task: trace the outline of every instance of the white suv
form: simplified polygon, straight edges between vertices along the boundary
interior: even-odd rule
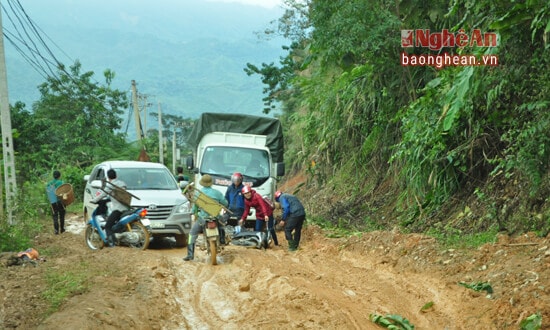
[[[117,172],[117,178],[126,183],[128,191],[140,199],[132,198],[131,206],[147,208],[147,217],[151,222],[152,237],[175,237],[176,245],[180,247],[186,246],[187,239],[191,226],[191,207],[189,202],[182,193],[175,178],[166,166],[158,163],[135,161],[106,161],[95,166],[90,175],[83,176],[87,186],[84,191],[83,206],[84,217],[87,222],[97,204],[89,203],[100,191],[92,187],[91,182],[95,180],[101,180],[105,178],[108,170],[112,168]]]

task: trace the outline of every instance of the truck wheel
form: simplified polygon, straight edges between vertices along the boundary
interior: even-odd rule
[[[178,234],[180,235],[175,235],[176,247],[186,247],[187,245],[187,235],[183,234]]]

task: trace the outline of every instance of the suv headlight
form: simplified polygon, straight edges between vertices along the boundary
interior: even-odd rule
[[[176,207],[176,213],[191,213],[191,204],[188,202],[190,201],[187,201],[181,204]]]

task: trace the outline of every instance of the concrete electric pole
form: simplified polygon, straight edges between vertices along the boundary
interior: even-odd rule
[[[139,113],[138,98],[138,97],[135,79],[131,81],[132,95],[132,100],[134,112],[135,122],[136,131],[137,139],[140,143],[141,145],[142,140],[142,136],[143,136],[141,128],[141,122]]]
[[[13,210],[16,199],[16,178],[12,131],[11,120],[8,96],[7,75],[5,59],[3,31],[0,11],[0,111],[2,143],[3,150],[4,172],[4,177],[7,214],[8,224],[14,225],[13,214]],[[0,216],[4,216],[4,206],[2,198],[2,183],[0,180]]]
[[[159,130],[158,134],[159,144],[159,163],[164,164],[163,147],[163,129],[161,115],[162,117],[161,109],[161,105],[159,101],[158,106],[158,122]]]

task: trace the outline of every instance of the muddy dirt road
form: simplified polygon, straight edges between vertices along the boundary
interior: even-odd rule
[[[283,233],[278,233],[283,245],[266,251],[228,245],[219,258],[219,266],[207,265],[205,252],[199,250],[194,261],[183,262],[187,248],[174,248],[169,241],[156,241],[147,252],[120,247],[91,252],[85,245],[81,218],[74,214],[69,221],[69,231],[61,235],[44,234],[36,238],[35,248],[48,258],[35,266],[0,267],[0,328],[7,329],[314,329],[383,329],[369,320],[369,314],[397,314],[407,319],[417,329],[518,329],[520,321],[537,312],[543,316],[543,329],[548,327],[550,315],[550,264],[549,239],[526,235],[513,239],[502,235],[497,242],[469,251],[440,249],[433,238],[388,232],[374,232],[357,237],[329,239],[316,226],[307,226],[301,247],[298,252],[287,252]],[[43,297],[48,277],[53,273],[88,273],[88,278],[79,293],[61,302],[57,312],[45,317],[48,307]],[[490,295],[463,287],[457,283],[489,282],[494,292]]]

